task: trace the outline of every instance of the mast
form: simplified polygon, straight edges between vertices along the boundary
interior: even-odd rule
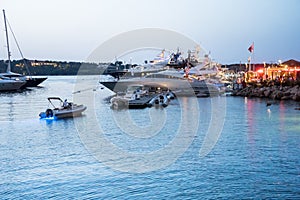
[[[8,64],[6,72],[9,72],[7,73],[11,72],[11,58],[10,60],[11,55],[9,45],[9,41],[7,27],[6,19],[5,10],[3,9],[4,22],[6,35],[7,48],[8,58]]]

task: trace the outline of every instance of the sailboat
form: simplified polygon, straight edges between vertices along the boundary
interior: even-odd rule
[[[17,80],[12,79],[2,76],[1,74],[0,77],[0,91],[14,91],[18,90],[27,83],[25,82],[27,81]]]
[[[9,42],[7,25],[7,21],[5,13],[5,10],[3,10],[4,21],[6,37],[7,46],[8,58],[8,62],[7,69],[5,73],[0,73],[0,76],[7,79],[15,80],[19,81],[20,80],[25,82],[26,83],[22,85],[21,88],[32,87],[36,87],[41,83],[47,79],[47,77],[37,77],[33,78],[32,76],[25,76],[21,74],[15,73],[11,71],[11,55],[9,47]],[[17,45],[20,52],[24,60],[25,60],[22,53],[21,52],[19,46]],[[29,73],[29,70],[27,66],[27,70]],[[26,65],[26,62],[23,63]]]

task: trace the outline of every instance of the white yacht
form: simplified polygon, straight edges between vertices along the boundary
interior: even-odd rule
[[[196,79],[192,78],[186,77],[181,72],[174,70],[168,70],[150,74],[143,77],[139,77],[124,79],[109,81],[100,81],[100,83],[109,89],[115,92],[122,92],[127,90],[128,85],[136,84],[140,84],[148,86],[157,87],[162,87],[167,88],[171,91],[178,96],[191,96],[195,95],[200,97],[211,96],[219,95],[219,88],[212,84],[207,83],[204,81],[200,81]]]

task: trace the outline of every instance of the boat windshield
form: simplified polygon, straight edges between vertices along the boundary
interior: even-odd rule
[[[159,78],[174,79],[184,79],[181,77],[175,76],[167,74],[150,74],[144,77],[147,78]]]
[[[61,108],[63,106],[63,102],[60,98],[56,97],[50,97],[48,98],[49,104],[50,104],[55,108]]]
[[[127,91],[128,93],[132,93],[139,90],[140,91],[144,90],[143,89],[143,86],[141,85],[131,85],[133,86],[128,86]]]

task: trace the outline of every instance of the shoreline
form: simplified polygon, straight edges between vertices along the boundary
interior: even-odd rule
[[[292,100],[298,102],[300,102],[300,87],[297,83],[297,85],[290,86],[274,85],[270,86],[252,85],[248,85],[245,87],[241,89],[233,90],[232,95],[232,96],[253,97],[263,98],[275,100]]]

